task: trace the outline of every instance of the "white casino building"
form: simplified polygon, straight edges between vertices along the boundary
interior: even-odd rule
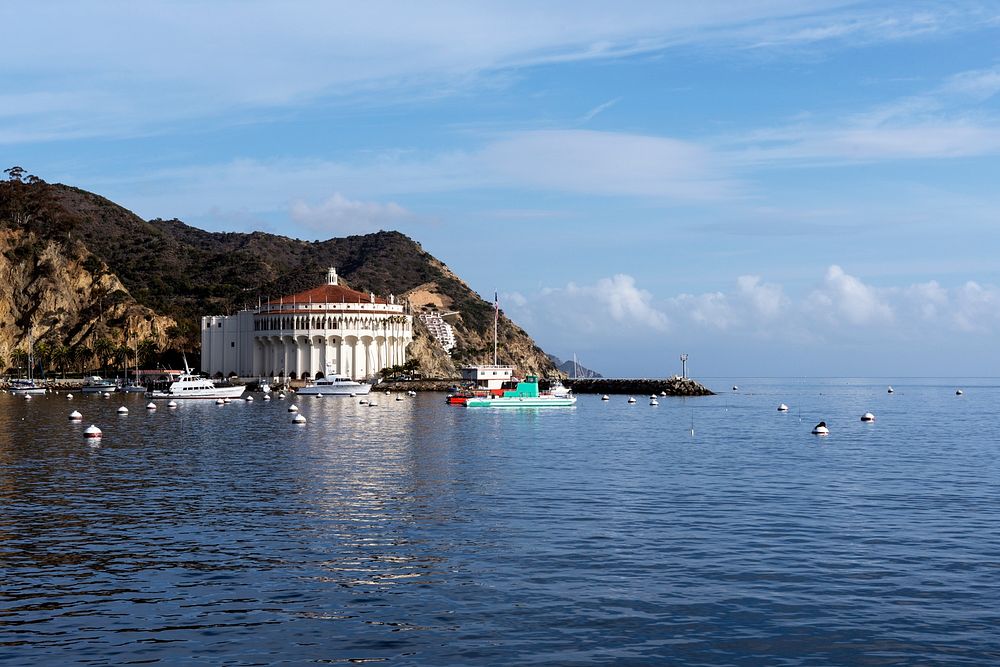
[[[406,360],[406,348],[412,340],[412,317],[393,295],[383,298],[353,290],[339,284],[335,268],[329,268],[326,285],[268,302],[256,310],[245,310],[231,316],[209,316],[201,318],[202,346],[201,371],[210,375],[237,375],[241,377],[283,377],[291,379],[313,379],[334,374],[344,375],[357,380],[373,376],[386,367],[403,364]]]

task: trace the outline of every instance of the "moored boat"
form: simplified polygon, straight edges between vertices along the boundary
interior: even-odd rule
[[[465,406],[470,407],[567,407],[574,406],[577,398],[569,392],[563,395],[556,395],[552,393],[543,393],[539,391],[537,376],[529,375],[522,381],[518,382],[516,389],[503,392],[502,396],[485,398],[477,397],[467,399]]]
[[[297,390],[298,395],[346,396],[370,394],[371,384],[358,382],[345,375],[332,374],[309,383],[306,387]]]
[[[118,386],[116,380],[106,379],[99,376],[88,376],[85,380],[81,390],[84,393],[98,393],[113,392],[117,390]]]
[[[233,399],[240,398],[246,389],[243,385],[217,387],[211,379],[190,373],[190,369],[186,367],[186,371],[178,376],[165,390],[157,390],[147,393],[148,397],[155,399]]]
[[[17,395],[42,395],[46,393],[46,388],[36,383],[31,379],[12,379],[8,388],[9,393]]]

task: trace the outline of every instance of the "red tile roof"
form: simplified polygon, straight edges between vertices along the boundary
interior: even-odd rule
[[[307,303],[319,304],[326,303],[371,303],[371,298],[369,294],[353,290],[344,286],[327,284],[289,296],[284,296],[280,299],[274,299],[268,302],[268,305],[284,304],[285,305]],[[388,304],[388,299],[376,296],[374,302],[378,304]]]

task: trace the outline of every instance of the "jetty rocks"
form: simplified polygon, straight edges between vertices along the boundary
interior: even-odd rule
[[[675,377],[670,378],[642,379],[623,379],[589,378],[564,379],[563,384],[579,394],[613,394],[662,395],[683,397],[692,396],[708,396],[716,394],[696,381],[689,378]],[[460,378],[444,380],[382,381],[371,389],[377,392],[435,391],[442,392],[462,383]],[[552,383],[548,380],[542,380],[540,386],[544,391]]]
[[[668,396],[704,396],[715,395],[713,392],[695,380],[675,376],[667,379],[619,379],[597,378],[581,378],[565,380],[564,384],[578,394],[620,394],[659,395],[664,393]]]

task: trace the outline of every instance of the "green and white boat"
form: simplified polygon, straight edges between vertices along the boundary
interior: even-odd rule
[[[529,375],[522,381],[518,382],[516,389],[503,392],[503,396],[487,397],[475,397],[467,399],[465,403],[466,407],[570,407],[575,405],[577,398],[568,391],[558,394],[539,391],[537,376]]]

